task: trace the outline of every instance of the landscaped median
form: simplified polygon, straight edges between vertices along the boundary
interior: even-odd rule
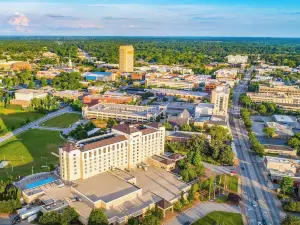
[[[0,160],[4,160],[10,163],[4,168],[0,170],[0,180],[7,178],[11,176],[15,177],[28,175],[32,173],[36,173],[49,170],[49,165],[54,165],[58,163],[58,158],[52,154],[52,152],[57,153],[58,151],[58,146],[62,145],[66,142],[60,137],[60,133],[57,131],[40,130],[36,129],[31,129],[19,135],[8,140],[0,145]]]

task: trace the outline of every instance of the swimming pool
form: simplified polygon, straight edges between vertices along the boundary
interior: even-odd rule
[[[52,176],[49,176],[49,177],[35,181],[31,183],[26,184],[26,189],[30,189],[45,185],[54,181],[58,179]]]

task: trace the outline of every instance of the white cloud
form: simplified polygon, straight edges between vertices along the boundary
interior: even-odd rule
[[[27,27],[29,26],[29,22],[30,22],[29,18],[23,14],[21,14],[17,12],[16,12],[13,17],[8,20],[8,23],[11,25],[18,27]]]
[[[21,13],[15,12],[13,16],[7,21],[8,24],[14,27],[16,32],[19,33],[31,33],[32,31],[33,30],[29,29],[29,22],[30,22],[29,18],[25,15]]]

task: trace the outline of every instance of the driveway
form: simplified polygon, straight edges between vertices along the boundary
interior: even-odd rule
[[[189,221],[193,222],[203,217],[209,213],[215,211],[220,211],[236,213],[241,213],[239,207],[233,206],[226,204],[222,204],[211,202],[204,202],[206,203],[201,203],[185,211],[174,218],[164,223],[164,225],[181,225]]]
[[[231,172],[236,170],[237,169],[233,166],[219,166],[211,164],[204,162],[202,162],[205,167],[206,168],[218,174],[230,174]]]
[[[0,225],[10,225],[11,223],[11,222],[16,215],[17,214],[14,214],[10,215],[0,215]],[[27,220],[23,220],[25,221],[21,221],[20,223],[17,224],[20,225],[30,225],[30,224]]]

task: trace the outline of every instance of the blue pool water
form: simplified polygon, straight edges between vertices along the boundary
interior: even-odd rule
[[[50,176],[49,177],[39,180],[33,182],[28,184],[26,184],[26,188],[29,189],[35,188],[41,186],[52,182],[56,180],[57,178]]]

